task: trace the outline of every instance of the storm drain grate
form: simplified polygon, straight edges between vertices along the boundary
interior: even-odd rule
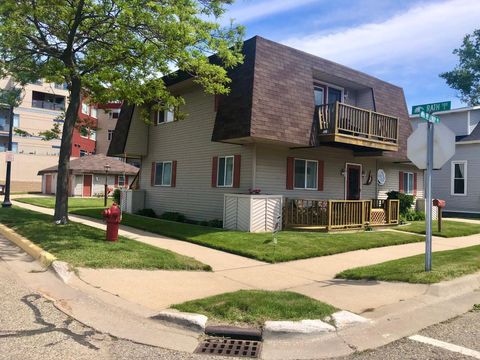
[[[261,343],[260,341],[217,338],[205,338],[199,345],[195,351],[195,353],[210,355],[230,356],[252,358],[258,358],[261,350]]]

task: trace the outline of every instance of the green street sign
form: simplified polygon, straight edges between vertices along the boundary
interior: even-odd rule
[[[428,113],[451,110],[451,101],[446,101],[444,102],[432,103],[428,104],[416,105],[412,106],[412,115],[419,114],[422,110]]]
[[[419,114],[420,118],[421,118],[432,123],[438,123],[440,122],[440,118],[436,116],[426,112],[422,110],[421,110]]]

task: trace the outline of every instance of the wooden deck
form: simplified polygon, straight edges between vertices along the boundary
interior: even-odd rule
[[[374,148],[381,150],[398,151],[398,129],[399,123],[398,118],[345,104],[346,103],[335,102],[335,103],[317,106],[317,110],[319,122],[319,142],[337,142],[364,147]]]
[[[326,200],[304,199],[295,199],[287,198],[284,203],[283,222],[284,228],[288,228],[331,231],[332,230],[360,229],[369,226],[377,226],[394,225],[399,223],[399,200],[383,200],[379,199],[369,200]]]

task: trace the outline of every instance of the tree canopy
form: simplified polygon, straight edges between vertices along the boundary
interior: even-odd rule
[[[444,78],[449,86],[455,90],[459,91],[461,100],[471,106],[480,105],[480,28],[471,34],[466,35],[461,46],[452,52],[458,56],[459,62],[452,71],[450,71],[440,74],[440,77]]]
[[[82,92],[85,91],[92,102],[106,102],[120,99],[136,105],[149,104],[155,101],[169,107],[181,105],[182,99],[169,94],[161,76],[177,69],[187,72],[209,93],[228,93],[229,80],[226,69],[242,62],[241,52],[243,29],[239,26],[220,27],[218,20],[231,0],[1,0],[0,5],[0,76],[12,75],[21,85],[41,78],[51,82],[66,83],[69,93],[69,104],[66,110],[59,161],[55,220],[66,223],[68,200],[67,178],[73,130],[77,117]],[[215,53],[220,61],[212,63],[208,57]]]

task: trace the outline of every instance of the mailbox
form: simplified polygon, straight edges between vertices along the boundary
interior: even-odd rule
[[[446,203],[445,200],[435,199],[433,201],[433,205],[437,207],[442,209],[445,208]]]

